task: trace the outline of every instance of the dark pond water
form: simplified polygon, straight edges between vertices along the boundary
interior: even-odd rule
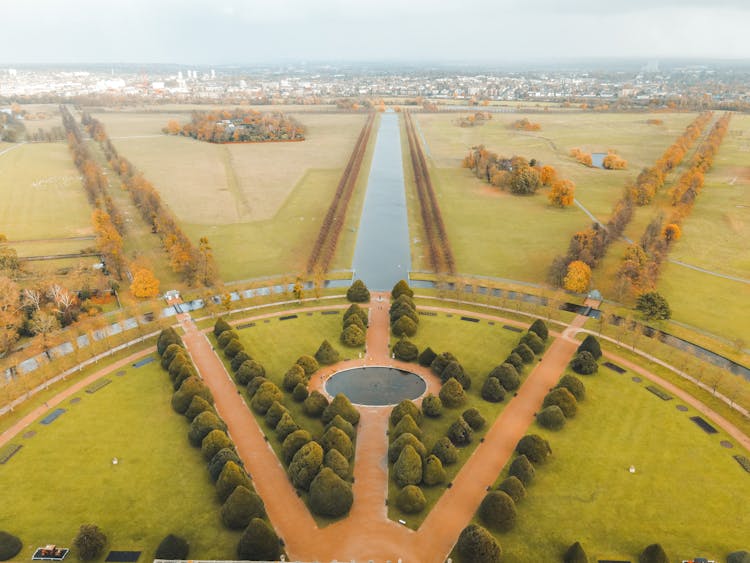
[[[354,368],[336,373],[325,382],[325,389],[329,395],[334,396],[341,393],[347,396],[352,403],[361,405],[380,406],[396,404],[405,399],[416,399],[426,391],[426,383],[422,378],[413,373],[393,368],[391,367],[370,367]]]
[[[389,290],[401,279],[407,279],[411,261],[398,113],[390,112],[381,113],[380,121],[354,255],[353,266],[355,277],[363,280],[370,290]]]
[[[604,159],[607,155],[607,153],[592,153],[591,158],[592,156],[592,166],[595,167],[599,168],[603,168],[603,161]]]

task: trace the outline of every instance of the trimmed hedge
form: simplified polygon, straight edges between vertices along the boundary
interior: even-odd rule
[[[185,560],[188,558],[189,550],[189,543],[183,538],[173,534],[169,534],[159,543],[154,556],[155,559],[177,560]]]
[[[396,496],[396,503],[399,509],[408,514],[420,513],[426,506],[426,500],[421,488],[415,485],[407,485],[400,490]]]
[[[513,353],[516,353],[522,360],[524,364],[529,364],[533,362],[535,355],[532,349],[528,345],[523,343],[519,343],[513,350]]]
[[[237,486],[242,486],[250,490],[253,490],[250,480],[243,468],[233,461],[230,460],[225,463],[216,483],[216,488],[217,494],[222,503],[226,501]]]
[[[348,513],[353,502],[353,496],[351,485],[342,479],[330,467],[323,467],[311,483],[309,501],[312,512],[321,516],[338,517]]]
[[[536,464],[544,463],[551,452],[551,448],[548,441],[536,434],[528,434],[520,439],[515,450],[519,455],[524,456],[530,461]]]
[[[408,485],[417,485],[421,482],[423,469],[421,456],[417,453],[413,446],[407,444],[401,451],[398,458],[392,467],[393,478],[399,487],[404,487]]]
[[[505,532],[509,531],[515,527],[517,520],[517,511],[513,500],[506,492],[499,490],[489,491],[482,501],[478,510],[480,517],[485,524],[494,530],[501,532]]]
[[[439,458],[443,465],[450,465],[456,462],[458,458],[458,452],[455,446],[447,436],[442,436],[435,444],[432,449],[432,454]]]
[[[345,327],[342,332],[340,337],[341,343],[348,347],[356,347],[364,345],[366,339],[366,335],[364,331],[354,323],[352,323]]]
[[[246,361],[252,360],[252,358],[246,351],[242,350],[235,355],[230,362],[230,366],[233,372],[237,372],[241,365]]]
[[[473,431],[469,424],[460,416],[449,428],[447,432],[447,436],[454,445],[459,446],[469,445],[473,438]]]
[[[283,393],[273,382],[265,381],[258,388],[251,401],[251,406],[257,413],[265,415],[273,403],[283,401]]]
[[[515,458],[511,464],[508,472],[509,476],[516,477],[527,488],[533,480],[535,474],[535,470],[532,464],[525,455],[520,455]]]
[[[201,443],[201,451],[204,458],[209,461],[221,450],[227,448],[232,448],[233,444],[226,432],[220,429],[213,429],[203,439]]]
[[[345,480],[349,478],[350,465],[346,458],[336,449],[332,449],[325,453],[323,465],[331,469],[340,477]]]
[[[424,367],[430,367],[437,355],[429,346],[420,353],[418,357],[418,364]]]
[[[506,493],[516,504],[526,497],[526,490],[521,480],[514,476],[509,476],[501,482],[497,489]]]
[[[409,400],[403,400],[392,409],[389,419],[391,425],[397,425],[402,418],[407,415],[411,416],[414,422],[418,424],[422,424],[422,415],[415,403]]]
[[[422,481],[425,486],[432,486],[444,483],[447,479],[447,475],[440,458],[433,454],[431,454],[426,459],[423,465],[423,472]]]
[[[213,482],[217,481],[225,465],[229,460],[241,467],[243,465],[237,453],[233,449],[225,448],[215,454],[208,465],[209,474]]]
[[[524,362],[520,355],[514,351],[508,356],[504,362],[512,365],[518,372],[522,371],[524,366]]]
[[[552,405],[545,408],[536,415],[537,422],[543,427],[552,430],[559,430],[563,428],[566,422],[566,417],[558,405]]]
[[[475,524],[470,524],[460,533],[456,546],[456,551],[458,555],[460,563],[499,563],[501,560],[502,552],[501,548],[492,535],[484,528]]]
[[[320,470],[322,466],[324,457],[323,447],[317,443],[312,441],[303,445],[294,455],[288,469],[289,475],[294,486],[301,489],[308,490],[313,480]]]
[[[292,392],[292,398],[295,402],[300,403],[304,401],[309,395],[307,387],[304,383],[300,383],[295,386]]]
[[[348,309],[343,313],[344,326],[348,320],[353,316],[358,316],[365,328],[368,326],[368,311],[364,309],[355,303],[355,304],[350,305]]]
[[[171,401],[171,406],[177,413],[182,414],[186,412],[195,396],[199,396],[211,404],[213,404],[213,398],[209,390],[205,385],[200,378],[194,376],[189,378],[182,382],[179,389],[173,395]]]
[[[314,418],[319,418],[323,413],[329,404],[328,399],[323,394],[316,390],[313,390],[303,402],[303,409],[306,414]]]
[[[414,362],[419,356],[418,347],[406,338],[401,338],[393,347],[393,352],[397,360],[408,362]]]
[[[436,418],[441,416],[442,412],[442,402],[440,398],[430,393],[423,398],[421,408],[422,413],[426,416],[432,418]]]
[[[313,357],[309,355],[302,355],[297,359],[296,364],[301,366],[306,376],[308,377],[314,373],[319,369],[319,365],[317,360]]]
[[[402,279],[393,286],[391,293],[391,295],[394,300],[399,298],[401,295],[405,295],[413,299],[414,293],[411,289],[406,281]]]
[[[340,392],[323,411],[321,417],[322,422],[325,424],[329,423],[336,415],[339,415],[353,425],[355,425],[359,422],[360,414],[345,395]]]
[[[230,359],[234,358],[238,353],[244,350],[244,347],[241,342],[237,339],[232,339],[223,350],[225,356]]]
[[[344,431],[334,426],[328,428],[320,439],[320,444],[326,452],[332,449],[338,450],[347,460],[351,460],[354,454],[354,447],[350,438]]]
[[[224,431],[226,428],[224,424],[213,411],[204,411],[194,418],[191,423],[188,438],[191,445],[195,447],[200,447],[205,437],[212,431],[218,429]]]
[[[333,427],[339,428],[341,430],[353,441],[356,435],[356,430],[354,426],[349,422],[339,415],[337,415],[326,425],[324,430],[326,431]]]
[[[16,556],[21,551],[23,544],[19,538],[5,531],[0,531],[0,561],[6,561]]]
[[[482,388],[481,393],[482,398],[486,401],[495,403],[502,402],[505,397],[505,389],[497,378],[493,377],[488,377],[485,382]]]
[[[197,416],[203,412],[213,412],[213,408],[211,404],[202,397],[197,395],[192,397],[192,399],[188,408],[185,412],[184,415],[187,419],[191,421]]]
[[[388,449],[388,459],[390,463],[395,463],[404,447],[408,445],[412,446],[417,453],[422,457],[425,457],[427,453],[426,448],[422,442],[413,434],[405,433],[402,434],[391,443]]]
[[[237,383],[241,385],[247,385],[252,380],[257,377],[265,377],[266,373],[264,367],[257,361],[251,359],[243,362],[240,366],[235,375]]]
[[[391,329],[392,332],[395,336],[400,337],[404,336],[413,337],[417,331],[417,323],[408,316],[404,315],[399,318],[392,324]]]
[[[274,401],[266,412],[264,419],[268,427],[275,429],[279,422],[283,416],[283,414],[289,412],[286,408],[282,403],[278,401]]]
[[[266,515],[264,504],[260,496],[255,492],[241,485],[234,489],[222,506],[220,511],[222,522],[227,528],[234,529],[242,529],[246,527],[253,518],[262,518]]]
[[[486,424],[486,420],[476,408],[469,408],[462,413],[462,417],[467,423],[471,428],[472,430],[477,431],[483,428]]]
[[[370,293],[368,289],[362,280],[356,279],[348,289],[346,295],[347,299],[351,302],[357,303],[370,302]]]
[[[335,350],[327,340],[324,339],[314,356],[318,363],[324,365],[330,365],[339,361],[339,354],[337,350]]]
[[[231,341],[239,339],[239,335],[235,331],[231,330],[226,330],[220,334],[217,338],[217,343],[219,348],[223,350]]]
[[[104,532],[97,525],[91,524],[84,524],[80,526],[79,531],[73,542],[74,547],[78,550],[78,558],[83,561],[89,561],[99,557],[107,543],[107,538]]]
[[[248,526],[240,538],[237,549],[238,560],[263,561],[277,561],[281,552],[279,539],[272,527],[262,519],[258,518],[252,518]]]
[[[589,352],[594,358],[596,360],[600,359],[602,355],[601,348],[597,338],[594,335],[588,334],[578,348],[577,353],[584,351]]]
[[[566,388],[562,387],[558,387],[551,390],[545,397],[543,403],[543,409],[554,405],[561,409],[566,418],[574,418],[577,412],[577,401],[574,395]]]
[[[213,331],[214,336],[218,337],[224,332],[232,329],[231,325],[222,317],[219,317],[215,323]]]
[[[304,369],[298,364],[295,364],[289,368],[283,377],[282,384],[283,389],[288,392],[292,392],[297,385],[305,381],[306,377]]]
[[[646,547],[643,552],[639,556],[639,563],[669,563],[669,558],[661,545],[657,543],[658,544],[652,544]]]
[[[585,399],[585,387],[582,381],[573,375],[565,374],[560,379],[556,387],[567,389],[575,398],[579,402]]]
[[[587,351],[581,351],[576,354],[570,363],[570,368],[578,374],[587,375],[595,374],[598,370],[598,365],[596,360],[592,354]]]
[[[412,415],[405,415],[394,428],[390,433],[391,438],[395,439],[402,434],[406,433],[410,433],[422,440],[422,432],[420,428],[411,416]]]
[[[307,430],[301,429],[293,432],[286,437],[282,443],[281,450],[282,457],[285,464],[290,464],[298,450],[308,443],[312,441],[312,436]]]
[[[269,381],[266,377],[255,377],[249,381],[246,387],[248,397],[251,399],[254,397],[257,391],[262,384]]]
[[[463,387],[461,385],[455,378],[451,378],[443,384],[439,393],[439,397],[443,405],[449,408],[455,408],[460,406],[465,402],[466,398]]]
[[[532,323],[528,329],[528,331],[537,334],[542,341],[546,341],[548,338],[548,329],[545,323],[541,319],[537,319]]]
[[[588,557],[583,548],[579,542],[574,542],[566,551],[563,558],[563,563],[588,563],[589,561]]]
[[[543,352],[545,347],[544,341],[534,332],[528,332],[521,337],[520,342],[527,345],[531,349],[535,355],[537,355]]]
[[[516,368],[511,363],[504,363],[493,368],[488,377],[497,379],[506,391],[512,392],[517,390],[521,384],[520,376]]]
[[[286,438],[286,437],[300,428],[298,424],[294,420],[289,412],[284,412],[278,422],[274,429],[278,440],[282,443]]]

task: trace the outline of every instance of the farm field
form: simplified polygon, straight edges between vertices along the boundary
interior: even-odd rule
[[[0,232],[6,235],[10,242],[33,239],[60,239],[94,234],[91,225],[91,208],[88,203],[77,172],[70,157],[67,146],[62,143],[24,144],[0,156],[0,196],[4,202],[0,209]],[[19,244],[18,251],[21,256],[55,253],[62,248],[62,252],[73,252],[92,245],[86,240],[74,242],[41,240]]]
[[[302,271],[323,217],[365,119],[365,115],[317,114],[297,115],[308,128],[307,140],[297,143],[241,144],[223,145],[205,143],[186,138],[162,135],[160,130],[171,117],[187,120],[187,115],[165,114],[102,113],[94,115],[103,121],[121,154],[133,162],[157,188],[192,239],[209,236],[222,277],[225,281],[273,274]],[[361,176],[366,179],[367,166]]]
[[[550,441],[553,454],[546,463],[537,467],[536,476],[518,507],[518,525],[510,533],[495,534],[503,549],[504,560],[510,563],[559,559],[570,544],[580,541],[592,559],[635,559],[648,544],[660,542],[673,561],[703,556],[720,561],[731,551],[741,549],[750,520],[746,512],[728,509],[750,493],[750,478],[731,455],[745,453],[722,432],[710,436],[689,419],[697,414],[691,407],[686,413],[676,410],[678,400],[663,401],[645,389],[646,383],[633,383],[630,372],[620,375],[600,367],[599,375],[582,377],[586,387],[586,399],[580,404],[577,416],[558,432],[547,431],[535,424],[528,430],[542,435]],[[732,449],[722,447],[720,441],[732,443]],[[627,470],[632,465],[636,467],[635,475]]]
[[[532,121],[541,123],[541,131],[533,133],[518,132],[507,127],[511,122],[520,118],[522,114],[497,114],[483,126],[463,129],[454,123],[458,116],[441,114],[416,114],[416,120],[426,142],[425,152],[432,165],[431,173],[456,258],[458,271],[530,281],[544,280],[553,256],[566,251],[570,235],[592,223],[591,219],[577,207],[560,210],[548,206],[545,189],[530,199],[512,196],[482,182],[461,166],[462,159],[472,146],[483,143],[489,150],[508,156],[519,154],[554,166],[560,175],[575,181],[577,200],[598,218],[606,220],[626,181],[634,178],[641,167],[652,163],[693,118],[694,114],[658,114],[665,124],[660,126],[646,124],[649,114],[533,114]],[[628,170],[609,171],[581,166],[567,154],[573,146],[591,152],[605,152],[611,148],[628,161]]]
[[[1,468],[4,501],[0,507],[0,517],[9,531],[19,536],[25,545],[19,557],[29,561],[35,547],[52,543],[70,547],[81,523],[97,523],[108,536],[108,549],[142,550],[146,558],[152,557],[158,543],[170,532],[188,539],[193,555],[216,559],[232,559],[239,535],[222,527],[219,512],[220,506],[199,449],[190,447],[187,439],[188,423],[170,408],[171,385],[166,373],[161,370],[157,361],[140,368],[129,367],[123,377],[107,376],[112,382],[91,395],[83,391],[76,395],[80,400],[76,405],[69,398],[61,406],[67,411],[48,426],[36,423],[28,428],[37,434],[30,438],[16,437],[24,447]],[[118,465],[111,464],[114,457],[118,458]]]

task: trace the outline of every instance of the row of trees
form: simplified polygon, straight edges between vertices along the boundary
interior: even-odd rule
[[[459,117],[456,123],[459,127],[472,127],[484,125],[485,122],[492,119],[492,113],[484,111],[479,111],[474,113],[467,116],[463,116]]]
[[[668,216],[659,212],[647,226],[639,242],[629,245],[622,260],[618,273],[621,295],[640,294],[653,290],[658,281],[662,263],[675,242],[681,237],[681,223],[691,212],[697,197],[704,185],[704,175],[710,168],[728,129],[731,114],[726,113],[717,120],[706,138],[694,155],[687,170],[682,174],[670,191],[671,205],[672,209]]]
[[[201,237],[197,249],[178,224],[177,220],[162,200],[156,188],[125,158],[121,157],[107,135],[102,123],[85,112],[82,117],[82,121],[91,136],[100,143],[111,168],[120,176],[124,185],[147,224],[151,225],[153,232],[158,234],[169,257],[171,269],[190,285],[201,284],[205,286],[212,286],[218,276],[211,245],[206,237]]]
[[[389,311],[389,315],[391,328],[391,332],[396,336],[403,337],[411,337],[415,336],[418,329],[419,322],[419,318],[413,298],[414,293],[405,280],[400,280],[393,288],[391,294],[393,299]]]
[[[209,111],[193,111],[189,122],[181,125],[177,120],[170,120],[162,130],[165,134],[185,136],[212,143],[245,142],[300,141],[305,140],[305,127],[294,118],[281,112],[262,112],[252,109],[235,108],[234,110]]]
[[[515,130],[532,131],[537,131],[541,130],[541,125],[535,122],[531,122],[528,118],[523,118],[513,121],[509,126],[510,128]]]
[[[314,358],[303,354],[285,374],[280,388],[266,377],[265,369],[247,354],[236,333],[224,319],[219,319],[213,327],[218,346],[229,360],[237,383],[245,386],[251,407],[273,432],[280,445],[282,463],[286,466],[290,481],[301,493],[306,491],[309,507],[315,514],[331,517],[340,517],[348,512],[353,501],[350,478],[359,413],[344,395],[337,395],[331,402],[318,391],[308,392],[307,386],[310,376],[323,364],[338,362],[338,353],[324,340]],[[307,417],[320,420],[325,425],[323,434],[316,437],[298,421],[284,405],[285,392],[290,394],[293,401],[302,404],[303,411]]]
[[[610,244],[621,236],[633,216],[635,206],[649,204],[658,189],[663,185],[665,175],[680,163],[685,153],[711,118],[712,113],[703,113],[694,120],[677,140],[666,150],[653,167],[643,169],[634,183],[625,186],[622,197],[615,203],[612,213],[606,225],[597,222],[587,229],[575,233],[571,239],[567,253],[554,258],[548,274],[549,281],[557,287],[564,287],[572,291],[581,292],[587,289],[591,274],[590,270],[595,268],[604,256]],[[580,280],[585,279],[585,286]]]
[[[231,439],[226,432],[226,426],[214,409],[212,394],[202,381],[189,356],[180,337],[172,327],[163,330],[157,341],[157,351],[161,357],[161,366],[168,371],[175,391],[171,401],[173,409],[191,422],[188,437],[190,444],[201,449],[210,477],[215,483],[217,495],[222,505],[220,513],[223,524],[230,529],[245,529],[237,547],[239,559],[256,559],[275,560],[282,551],[279,539],[267,520],[263,501],[256,492]],[[173,538],[169,543],[172,549],[184,545]],[[186,545],[180,551],[186,551]]]

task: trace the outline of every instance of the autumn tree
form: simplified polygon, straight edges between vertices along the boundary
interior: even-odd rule
[[[575,195],[575,184],[570,180],[563,179],[554,181],[548,196],[550,202],[553,206],[563,208],[573,204]]]
[[[151,298],[156,297],[159,293],[160,282],[154,275],[152,271],[144,267],[141,267],[136,269],[133,275],[133,281],[130,287],[131,291],[135,297],[142,298]]]
[[[588,289],[591,279],[591,269],[585,262],[579,261],[573,261],[568,266],[567,274],[564,279],[564,285],[565,289],[578,293],[583,293]]]
[[[0,352],[4,354],[8,353],[18,337],[18,328],[23,319],[22,310],[21,295],[19,287],[14,281],[5,276],[0,276],[0,328]]]
[[[662,237],[666,240],[668,244],[675,241],[679,240],[681,236],[681,229],[677,224],[671,223],[665,226],[662,231]]]
[[[550,186],[554,183],[557,178],[557,172],[552,166],[548,165],[541,166],[540,175],[540,180],[543,186]]]

